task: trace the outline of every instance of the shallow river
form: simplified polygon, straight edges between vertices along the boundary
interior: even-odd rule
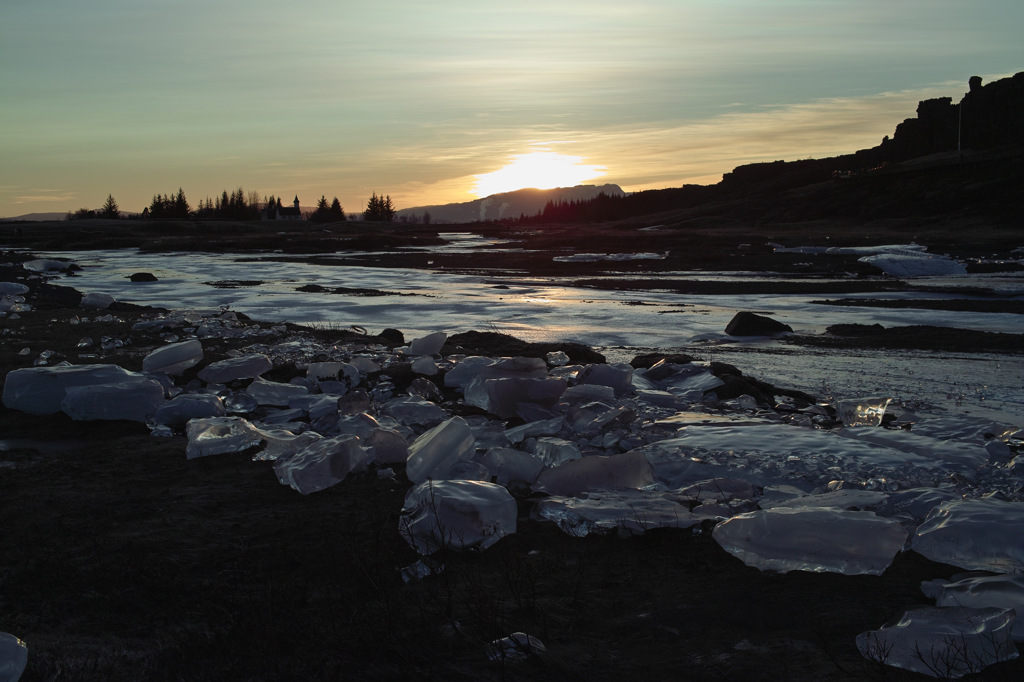
[[[232,254],[149,254],[115,250],[47,253],[47,257],[70,257],[85,269],[76,276],[62,281],[84,292],[107,293],[122,301],[181,309],[227,307],[264,321],[288,321],[344,329],[356,324],[375,334],[388,326],[402,330],[408,339],[439,330],[455,333],[471,330],[500,331],[530,341],[577,341],[599,349],[612,361],[626,361],[644,350],[684,350],[702,359],[728,361],[750,375],[784,387],[804,390],[825,399],[885,394],[922,410],[967,413],[1013,423],[1024,422],[1024,359],[1018,356],[904,351],[824,351],[785,345],[770,339],[738,340],[722,332],[736,311],[749,310],[769,315],[801,333],[821,333],[829,325],[840,323],[896,325],[921,324],[1024,333],[1024,315],[843,307],[811,303],[832,294],[684,296],[659,290],[616,292],[571,287],[557,278],[478,274],[265,261]],[[951,288],[951,294],[901,294],[906,297],[967,298],[954,290],[980,284],[1024,297],[1024,278],[992,275],[914,281]],[[301,286],[378,290],[385,295],[363,295],[297,292]],[[726,279],[765,278],[768,274],[707,273],[670,275]],[[127,276],[139,271],[152,272],[159,282],[131,283]]]

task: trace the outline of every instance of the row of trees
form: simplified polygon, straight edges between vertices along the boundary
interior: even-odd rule
[[[271,196],[261,196],[256,192],[246,192],[240,187],[232,192],[224,191],[216,198],[205,197],[194,210],[190,205],[183,190],[179,188],[176,193],[155,194],[149,206],[144,208],[141,215],[142,219],[165,220],[249,220],[272,219],[294,210],[290,205],[284,205],[280,197]],[[323,194],[313,211],[304,215],[307,220],[317,223],[339,222],[349,219],[336,196],[329,204]],[[378,196],[374,191],[362,216],[366,221],[389,222],[396,220],[396,210],[390,196]],[[116,219],[121,217],[121,212],[113,195],[108,195],[107,201],[100,210],[81,209],[68,215],[68,220],[93,219]]]

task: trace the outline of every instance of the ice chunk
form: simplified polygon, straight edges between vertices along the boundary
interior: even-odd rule
[[[411,370],[416,374],[427,376],[432,376],[438,374],[440,370],[431,356],[420,356],[411,363]]]
[[[443,332],[435,332],[422,337],[413,339],[410,345],[406,355],[415,356],[430,356],[439,353],[444,344],[447,339],[447,333]]]
[[[617,397],[630,394],[632,390],[633,367],[626,363],[618,363],[614,364],[593,364],[586,366],[579,376],[579,384],[593,384],[611,387]]]
[[[306,378],[313,382],[313,386],[319,390],[328,391],[323,388],[323,384],[333,384],[338,381],[345,390],[337,392],[342,393],[360,384],[361,376],[357,367],[349,363],[341,362],[310,363],[307,369]]]
[[[15,369],[8,374],[3,388],[2,401],[9,408],[37,415],[54,414],[61,411],[61,403],[68,388],[78,386],[120,383],[140,381],[150,381],[144,375],[126,370],[116,365],[79,365],[62,364],[51,367],[38,367]]]
[[[463,389],[485,368],[494,365],[497,361],[491,358],[480,356],[469,356],[460,361],[450,370],[445,374],[444,381],[445,386],[454,388]]]
[[[185,370],[198,364],[204,357],[201,342],[196,339],[182,342],[169,344],[156,349],[149,353],[143,360],[143,371],[149,373],[162,373],[177,376],[181,375]]]
[[[392,429],[380,427],[374,430],[365,441],[367,449],[372,448],[372,461],[381,464],[390,464],[405,463],[408,458],[408,444],[406,440],[399,432]]]
[[[886,409],[892,398],[876,397],[864,398],[841,400],[836,404],[837,417],[846,427],[869,426],[880,426]]]
[[[554,437],[539,437],[534,447],[534,453],[546,467],[556,467],[566,462],[577,460],[582,456],[576,444],[571,441]]]
[[[35,259],[22,262],[22,267],[26,270],[33,272],[42,272],[63,271],[68,269],[72,264],[72,262],[49,259]]]
[[[259,406],[258,402],[254,397],[242,391],[225,396],[223,399],[226,411],[232,414],[249,414],[255,411]]]
[[[887,274],[897,277],[904,278],[952,275],[962,275],[967,273],[965,266],[957,261],[947,257],[910,252],[897,253],[893,252],[862,257],[857,260],[878,268]]]
[[[361,413],[350,415],[344,415],[338,418],[338,427],[339,433],[345,433],[358,436],[364,440],[370,436],[374,431],[380,427],[380,423],[370,415],[366,413]]]
[[[862,633],[855,638],[858,649],[865,658],[903,669],[942,679],[957,679],[967,674],[979,672],[991,664],[1018,658],[1018,652],[1010,637],[1014,613],[1012,609],[951,607],[943,608],[920,606],[907,608],[879,629]]]
[[[970,499],[945,502],[934,508],[918,529],[911,543],[911,549],[934,561],[950,564],[972,570],[985,570],[1002,573],[1024,573],[1024,536],[1020,533],[1024,525],[1024,503],[1003,501],[995,499]]]
[[[918,455],[922,457],[945,461],[952,465],[960,465],[956,468],[973,470],[986,464],[989,459],[989,452],[982,444],[952,441],[942,441],[925,435],[901,430],[855,428],[838,430],[838,435],[887,447]]]
[[[895,492],[889,495],[885,510],[880,513],[884,516],[906,515],[918,523],[922,522],[933,509],[943,503],[960,497],[948,491],[944,491],[933,488],[914,488]]]
[[[547,353],[545,359],[549,366],[565,366],[570,362],[570,358],[564,351],[558,350],[560,351],[552,351]]]
[[[255,399],[259,405],[284,407],[288,406],[291,399],[306,395],[310,392],[305,386],[268,381],[258,377],[246,388],[246,392]]]
[[[264,449],[256,453],[253,457],[253,461],[275,461],[281,457],[292,455],[323,439],[322,435],[313,431],[307,431],[297,434],[285,429],[255,429],[265,445]]]
[[[630,414],[630,410],[626,407],[621,405],[612,406],[599,402],[584,404],[572,407],[566,417],[567,424],[577,433],[586,437],[595,436],[611,423],[622,416]]]
[[[695,394],[701,394],[706,391],[714,389],[724,385],[724,381],[712,373],[708,367],[690,364],[678,366],[679,370],[673,374],[660,380],[659,384],[678,395]]]
[[[449,415],[441,408],[433,403],[414,396],[405,396],[388,401],[382,408],[399,422],[406,425],[418,424],[423,425],[435,423]]]
[[[474,436],[468,424],[462,417],[453,417],[421,435],[409,446],[406,474],[413,483],[423,483],[430,479],[443,479],[448,477],[450,468],[460,459],[471,457],[474,453]]]
[[[105,309],[112,305],[115,299],[111,295],[94,292],[84,295],[80,303],[80,307],[90,309]]]
[[[993,439],[997,441],[1005,441],[1016,431],[1017,427],[989,420],[963,415],[947,415],[943,416],[929,416],[917,419],[912,428],[913,433],[941,440],[952,440],[984,444],[989,443]]]
[[[592,533],[601,534],[617,531],[634,534],[640,534],[653,528],[666,527],[688,528],[699,524],[710,517],[691,513],[680,498],[670,493],[634,490],[616,490],[588,494],[586,498],[554,496],[538,501],[534,508],[533,516],[538,519],[554,521],[564,533],[577,537],[583,537]]]
[[[564,417],[556,417],[551,419],[531,422],[505,430],[505,435],[510,443],[518,443],[531,437],[548,436],[557,435],[564,425]]]
[[[153,417],[154,423],[179,428],[183,427],[189,420],[196,418],[204,418],[224,416],[226,412],[223,401],[219,396],[208,394],[182,394],[160,406],[156,411]]]
[[[523,660],[530,656],[546,653],[546,647],[540,639],[522,632],[515,632],[509,636],[490,642],[485,649],[489,660],[499,662]]]
[[[255,378],[273,368],[273,364],[269,357],[263,354],[253,354],[228,359],[213,363],[200,370],[198,376],[202,381],[209,383],[226,384],[234,380]]]
[[[186,454],[187,459],[191,459],[225,453],[242,451],[258,445],[262,439],[262,435],[249,421],[239,417],[211,417],[213,418],[193,419],[186,424],[187,439]]]
[[[533,487],[535,491],[562,496],[576,496],[585,491],[631,488],[637,489],[654,483],[653,469],[642,452],[633,451],[611,456],[590,456],[563,463],[559,466],[542,471]]]
[[[718,544],[748,565],[763,570],[786,572],[793,570],[879,575],[888,567],[907,539],[907,531],[896,521],[880,517],[871,512],[802,507],[798,508],[778,507],[737,515],[716,526],[712,535]]]
[[[350,473],[364,470],[367,463],[367,454],[358,437],[350,434],[343,434],[332,438],[319,440],[293,454],[280,456],[275,463],[274,468],[280,482],[289,486],[304,495],[323,490],[340,482]]]
[[[465,402],[485,410],[502,418],[507,418],[517,415],[528,415],[527,406],[537,406],[548,409],[553,407],[567,387],[565,379],[554,377],[533,378],[527,377],[515,377],[485,378],[486,369],[476,377],[465,390]]]
[[[18,296],[29,292],[30,291],[29,287],[23,284],[11,282],[0,282],[0,296]]]
[[[17,682],[26,668],[28,656],[28,651],[26,643],[14,635],[4,632],[0,632],[0,682]]]
[[[485,550],[503,537],[516,531],[517,507],[515,500],[504,487],[486,482],[459,480],[426,481],[411,488],[406,495],[399,523],[400,533],[413,548],[422,555],[429,555],[444,547],[460,550],[469,549]]]
[[[535,481],[543,468],[543,463],[536,457],[523,451],[502,447],[492,447],[481,457],[481,463],[496,477],[496,481],[499,485],[506,486],[516,483],[530,485]]]
[[[106,384],[100,384],[70,387],[66,389],[65,395],[61,402],[61,410],[76,421],[109,420],[125,420],[145,423],[164,402],[164,388],[158,381],[148,379]]]
[[[579,403],[599,402],[610,403],[614,402],[615,396],[614,389],[609,386],[594,384],[582,384],[568,387],[561,397],[561,400],[570,404]]]

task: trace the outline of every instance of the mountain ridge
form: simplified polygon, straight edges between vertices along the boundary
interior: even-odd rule
[[[573,187],[547,189],[527,188],[492,195],[468,202],[414,207],[397,211],[397,217],[421,218],[425,212],[429,214],[431,222],[448,223],[462,223],[505,219],[536,215],[549,202],[587,201],[603,194],[610,196],[625,196],[626,194],[618,185],[609,183],[602,185],[577,185]]]

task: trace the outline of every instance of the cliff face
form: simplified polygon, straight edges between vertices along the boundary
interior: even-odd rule
[[[751,164],[739,167],[724,175],[721,185],[727,192],[745,191],[756,185],[760,189],[780,190],[827,180],[837,171],[860,174],[883,165],[897,163],[937,153],[986,149],[1024,144],[1024,72],[983,86],[980,77],[971,77],[968,91],[957,105],[948,96],[919,102],[916,118],[906,119],[896,127],[893,138],[886,137],[878,146],[851,154],[823,159]]]
[[[1024,142],[1024,71],[1010,78],[1002,79],[983,86],[980,77],[972,77],[969,82],[970,91],[955,105],[949,97],[926,100],[919,103],[916,119],[908,119],[898,125],[892,139],[885,139],[879,148],[885,161],[896,162],[940,152],[954,151],[958,149],[982,149]]]

